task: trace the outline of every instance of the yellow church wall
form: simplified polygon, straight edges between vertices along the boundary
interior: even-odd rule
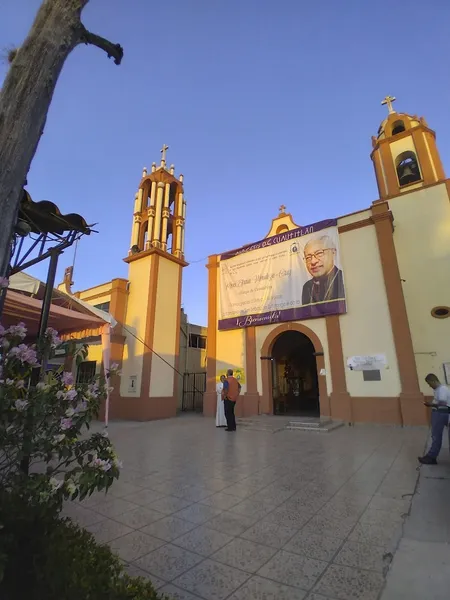
[[[340,227],[348,225],[370,218],[372,214],[370,209],[367,209],[347,215],[338,218],[338,226]]]
[[[88,348],[88,354],[85,361],[96,361],[96,373],[99,374],[101,370],[102,360],[102,346],[101,342],[98,343],[90,344]]]
[[[85,299],[88,299],[93,296],[107,295],[110,294],[112,286],[112,282],[107,282],[107,283],[96,286],[80,292],[80,299],[87,301],[89,301]],[[94,299],[97,301],[97,298]]]
[[[245,329],[234,329],[236,330],[217,331],[216,360],[216,372],[217,374],[226,369],[230,368],[234,369],[242,368],[246,369],[245,352]],[[246,383],[242,383],[242,393],[245,393],[247,389]]]
[[[391,155],[394,161],[402,153],[407,151],[411,151],[417,154],[417,151],[412,137],[408,136],[395,141],[391,142],[389,146],[390,147]]]
[[[362,372],[345,369],[348,394],[355,397],[396,397],[400,392],[400,381],[383,275],[380,260],[375,227],[367,226],[346,232],[340,235],[340,244],[347,303],[347,313],[339,317],[344,361],[351,356],[382,354],[386,355],[388,367],[381,372],[381,381],[368,382],[363,380]]]
[[[297,229],[299,226],[293,220],[292,216],[289,213],[284,215],[280,216],[275,219],[273,219],[271,227],[269,231],[265,237],[270,237],[276,235],[277,231],[284,230],[284,231],[289,230]]]
[[[389,204],[394,217],[394,241],[397,254],[407,310],[421,391],[428,396],[432,392],[423,379],[428,372],[435,372],[444,383],[443,362],[450,362],[450,318],[442,319],[435,318],[430,314],[433,308],[441,305],[450,306],[450,204],[446,184],[441,184],[413,192],[405,196],[389,199]]]
[[[123,360],[120,393],[122,397],[134,397],[139,395],[141,386],[142,369],[144,348],[143,344],[128,333],[127,328],[144,341],[145,335],[148,298],[149,294],[150,272],[153,258],[151,255],[129,264],[129,278],[130,282],[124,333],[126,338],[123,354]],[[130,377],[136,377],[134,391],[130,391]]]
[[[436,179],[436,182],[439,178],[436,169],[435,165],[428,141],[427,137],[422,131],[422,138],[425,146],[430,157],[431,167],[433,174],[434,178]]]
[[[95,306],[106,302],[110,302],[111,300],[111,293],[103,295],[100,296],[96,296],[95,298],[89,298],[85,300],[81,297],[80,298],[80,299],[93,306]]]
[[[157,355],[153,354],[152,358],[149,394],[152,397],[162,397],[173,396],[174,376],[173,368],[175,364],[175,353],[177,337],[177,321],[175,317],[179,311],[178,300],[178,290],[180,271],[180,265],[160,257],[158,273],[158,289],[156,301],[154,335],[152,348],[167,361],[169,365],[163,362]]]

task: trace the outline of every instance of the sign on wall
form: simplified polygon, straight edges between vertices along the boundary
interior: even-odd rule
[[[236,368],[234,369],[233,370],[233,375],[241,384],[245,384],[245,372],[243,368]],[[218,371],[217,372],[216,377],[216,381],[219,382],[222,375],[227,376],[227,370],[229,369],[223,369]]]
[[[273,236],[236,250],[222,254],[220,262],[220,284],[219,329],[224,330],[319,317],[346,312],[345,291],[339,244],[339,238],[336,220],[327,220]]]
[[[350,370],[361,371],[372,371],[381,370],[387,367],[387,362],[385,354],[377,354],[375,355],[354,356],[347,358],[347,365]]]

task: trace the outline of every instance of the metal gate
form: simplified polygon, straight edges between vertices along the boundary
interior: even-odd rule
[[[206,372],[200,373],[184,373],[183,382],[182,411],[188,411],[203,412],[203,397],[206,387]]]

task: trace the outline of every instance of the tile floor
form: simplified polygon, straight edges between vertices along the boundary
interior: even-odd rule
[[[383,589],[385,574],[402,532],[403,517],[408,511],[418,476],[416,457],[422,452],[427,436],[426,429],[362,426],[340,428],[328,434],[296,431],[260,431],[240,429],[234,435],[215,429],[213,420],[188,415],[165,421],[145,423],[111,423],[109,433],[124,464],[121,477],[106,494],[95,494],[81,503],[69,503],[63,511],[92,532],[101,543],[109,543],[127,565],[129,573],[149,578],[160,592],[179,600],[376,600]]]

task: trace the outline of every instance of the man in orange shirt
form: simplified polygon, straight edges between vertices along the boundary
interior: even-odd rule
[[[233,375],[233,370],[228,368],[227,375],[227,379],[224,381],[222,393],[222,398],[224,402],[224,408],[227,425],[226,431],[236,431],[236,422],[234,413],[236,402],[240,394],[241,386],[238,381]]]

